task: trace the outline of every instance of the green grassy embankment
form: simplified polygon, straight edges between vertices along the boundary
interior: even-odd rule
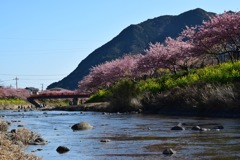
[[[18,106],[22,106],[26,108],[32,104],[29,103],[25,100],[24,100],[17,98],[0,98],[0,109],[18,109]]]
[[[240,97],[240,92],[238,89],[240,86],[240,61],[233,63],[225,63],[214,66],[209,66],[204,68],[192,70],[189,72],[182,71],[176,74],[166,74],[158,78],[148,78],[145,80],[140,80],[136,82],[132,82],[131,80],[122,80],[109,89],[104,89],[91,96],[89,102],[98,101],[109,101],[113,104],[111,109],[114,111],[125,111],[138,109],[140,108],[149,111],[167,113],[176,113],[206,115],[217,114],[235,114],[239,115],[240,107],[240,101],[238,97]]]

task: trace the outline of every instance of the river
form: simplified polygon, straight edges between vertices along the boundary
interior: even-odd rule
[[[162,115],[126,114],[103,114],[99,112],[77,112],[55,111],[36,111],[20,112],[5,110],[0,112],[1,114],[6,116],[0,120],[6,120],[10,121],[14,120],[19,122],[13,122],[10,129],[17,128],[18,125],[22,125],[27,128],[39,134],[50,143],[46,145],[28,146],[24,152],[33,153],[45,160],[123,160],[138,160],[145,159],[149,160],[156,159],[186,160],[199,159],[226,159],[231,160],[236,159],[240,159],[240,119],[211,118],[195,117],[166,116]],[[80,131],[72,131],[70,126],[83,121],[89,122],[94,128],[90,130]],[[212,128],[217,125],[223,125],[224,129],[219,130],[213,129],[209,131],[194,131],[190,128],[195,125],[199,125],[208,128]],[[186,125],[186,130],[180,131],[174,131],[170,129],[177,124],[182,123]],[[71,151],[60,155],[56,150],[58,146],[67,146]],[[177,152],[171,156],[162,155],[163,150],[169,147]],[[110,139],[110,142],[99,142],[105,138]]]

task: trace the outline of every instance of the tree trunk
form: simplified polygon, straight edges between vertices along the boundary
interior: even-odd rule
[[[229,54],[230,59],[232,63],[234,63],[234,59],[233,54],[229,52],[228,54]]]

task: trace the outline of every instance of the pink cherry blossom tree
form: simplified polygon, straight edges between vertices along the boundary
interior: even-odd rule
[[[19,88],[18,89],[10,88],[0,88],[0,98],[18,98],[26,100],[29,95],[30,97],[30,94],[28,90]]]
[[[175,72],[173,73],[176,73],[176,69],[184,69],[188,71],[191,64],[196,61],[196,57],[193,53],[192,51],[193,45],[188,42],[183,41],[181,38],[181,37],[174,39],[170,37],[167,37],[165,41],[165,45],[167,52],[168,56],[164,60],[167,65],[168,63],[169,68]]]
[[[160,68],[164,68],[164,64],[165,65],[162,60],[163,60],[164,56],[166,53],[166,51],[164,45],[157,42],[157,43],[154,44],[150,43],[149,45],[149,49],[145,50],[145,55],[142,55],[138,60],[136,63],[136,68],[135,66],[134,73],[139,77],[140,77],[144,75],[151,75],[155,74],[156,70]]]
[[[134,73],[133,71],[137,61],[141,56],[142,55],[139,54],[135,55],[125,55],[124,57],[108,62],[92,67],[89,74],[83,78],[83,80],[79,82],[79,89],[83,91],[90,90],[93,92],[103,87],[108,87],[112,85],[114,83],[124,78],[132,78],[134,77]]]
[[[46,90],[43,91],[38,94],[39,96],[44,95],[72,95],[76,93],[76,91],[69,90],[61,88],[55,88]]]
[[[194,46],[193,51],[201,56],[202,55],[209,55],[214,56],[218,59],[219,59],[219,55],[226,56],[224,55],[228,54],[232,62],[233,62],[239,59],[240,45],[240,13],[238,12],[225,12],[225,13],[217,15],[218,16],[211,17],[209,21],[206,21],[202,23],[204,24],[199,26],[193,27],[189,27],[181,33],[181,37],[186,39]]]
[[[182,41],[182,39],[181,38],[173,39],[169,37],[168,36],[163,44],[158,43],[158,42],[154,44],[150,43],[149,45],[149,49],[145,50],[146,54],[140,58],[137,62],[137,66],[136,69],[139,73],[138,76],[145,75],[152,75],[156,73],[158,69],[162,68],[166,69],[166,68],[175,73],[177,72],[177,69],[179,69],[183,68],[188,69],[190,60],[194,57],[191,51],[192,46],[193,47],[190,43]]]

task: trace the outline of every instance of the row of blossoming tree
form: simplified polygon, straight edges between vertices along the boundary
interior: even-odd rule
[[[26,98],[30,96],[30,92],[28,90],[19,88],[20,89],[8,88],[0,88],[0,99],[9,98],[13,98],[28,99]]]
[[[143,52],[146,54],[126,55],[121,58],[114,60],[92,67],[89,74],[82,79],[79,83],[79,89],[82,91],[89,91],[94,92],[101,88],[107,87],[124,78],[138,78],[147,75],[155,75],[159,69],[168,70],[173,73],[175,73],[180,70],[188,70],[193,67],[199,67],[204,64],[205,60],[215,59],[218,64],[227,57],[233,63],[238,60],[240,51],[240,12],[226,12],[210,18],[208,21],[204,21],[202,25],[192,27],[188,27],[175,39],[168,37],[163,44],[157,42],[154,44],[150,43],[148,49]]]

